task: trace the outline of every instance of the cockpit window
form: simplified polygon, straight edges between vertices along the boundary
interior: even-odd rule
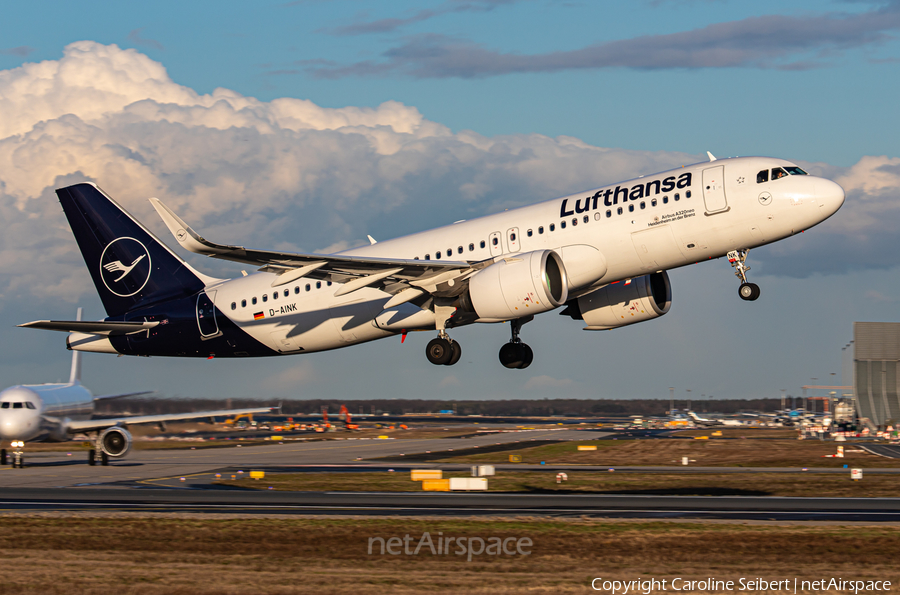
[[[0,408],[4,409],[8,409],[10,406],[10,402],[3,402],[1,403],[0,404]]]
[[[789,167],[785,167],[786,171],[791,175],[808,175],[807,172],[796,166],[787,166]]]
[[[23,403],[21,402],[14,402],[12,407],[17,409],[19,408],[23,408]]]
[[[767,169],[759,172],[758,171],[757,178],[757,183],[763,183],[768,182],[769,178],[769,173]]]
[[[773,181],[787,176],[787,172],[782,168],[778,167],[771,170],[772,173],[771,178]]]
[[[29,409],[36,409],[35,405],[32,402],[28,401],[30,402],[25,402],[26,407]]]

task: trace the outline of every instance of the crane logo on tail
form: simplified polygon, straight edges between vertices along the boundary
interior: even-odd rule
[[[100,260],[100,273],[107,290],[120,297],[130,297],[141,291],[149,279],[151,271],[150,255],[144,244],[134,238],[126,237],[121,237],[109,243],[103,251]]]

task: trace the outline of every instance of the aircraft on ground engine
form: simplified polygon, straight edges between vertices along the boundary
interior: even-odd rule
[[[100,322],[35,321],[21,326],[70,332],[67,342],[69,349],[129,355],[199,357],[251,357],[305,353],[334,349],[415,330],[437,330],[437,336],[427,344],[426,355],[433,364],[454,365],[461,357],[461,347],[447,331],[468,324],[510,321],[511,340],[500,349],[500,363],[509,368],[527,368],[534,353],[519,337],[522,326],[538,314],[566,306],[560,313],[585,322],[587,330],[607,330],[656,318],[669,312],[672,297],[667,270],[727,255],[741,283],[738,293],[743,300],[757,300],[760,287],[747,281],[748,250],[798,234],[832,216],[844,202],[844,190],[832,181],[810,175],[788,160],[758,157],[716,160],[711,154],[709,161],[399,238],[329,255],[264,251],[214,243],[203,238],[158,199],[149,199],[180,245],[191,252],[260,267],[258,273],[227,280],[211,278],[193,269],[95,185],[85,183],[58,189],[57,194],[109,316]]]
[[[143,391],[94,397],[81,383],[81,352],[76,350],[73,354],[69,383],[12,386],[0,392],[0,440],[11,442],[13,467],[24,467],[24,442],[33,441],[56,442],[70,440],[77,434],[87,434],[93,442],[87,462],[94,466],[98,461],[103,465],[108,465],[109,457],[122,458],[131,448],[132,438],[126,427],[130,425],[153,423],[162,424],[169,421],[254,413],[271,413],[271,408],[259,408],[141,416],[131,416],[101,419],[93,419],[95,404],[100,401],[146,394],[154,391]],[[9,454],[3,447],[0,451],[0,465],[6,465]],[[79,310],[76,322],[80,321],[81,308]]]

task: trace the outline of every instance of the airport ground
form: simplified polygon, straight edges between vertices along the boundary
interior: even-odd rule
[[[835,452],[835,443],[796,439],[793,430],[723,430],[721,438],[704,428],[672,438],[658,432],[556,427],[492,433],[474,426],[298,436],[309,440],[270,440],[233,433],[210,441],[137,441],[138,449],[108,467],[87,467],[81,442],[29,449],[26,469],[0,468],[0,545],[5,553],[0,593],[244,593],[416,593],[424,591],[463,593],[586,592],[593,578],[783,579],[837,577],[900,581],[895,561],[900,548],[900,464],[847,443],[844,460],[822,457]],[[416,541],[425,533],[462,538],[531,539],[530,555],[433,555],[426,549],[416,555],[368,553],[369,539],[411,536]],[[488,494],[426,494],[409,477],[410,468],[441,468],[449,476],[465,476],[471,464],[490,462],[498,468]],[[865,468],[863,481],[852,482],[845,465]],[[247,478],[253,469],[266,471],[264,481]],[[569,474],[567,483],[555,483],[559,471]],[[596,451],[577,451],[578,444],[598,446]],[[510,454],[521,455],[523,463],[509,463]]]
[[[900,581],[896,560],[900,552],[900,534],[894,526],[562,520],[526,518],[496,520],[429,518],[201,518],[183,515],[58,515],[4,517],[0,527],[0,545],[4,552],[4,570],[0,577],[0,592],[25,594],[196,595],[242,593],[511,593],[589,593],[592,578],[627,580],[654,578],[745,580],[817,579],[835,577]],[[426,546],[417,555],[368,553],[369,539],[411,536],[413,548],[425,532],[435,536],[530,539],[529,555],[456,555],[433,555]]]

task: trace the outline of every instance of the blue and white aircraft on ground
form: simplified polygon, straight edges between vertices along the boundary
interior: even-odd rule
[[[432,364],[453,365],[461,358],[461,347],[447,331],[471,323],[511,322],[511,340],[500,349],[500,362],[508,368],[525,368],[532,362],[533,352],[519,337],[522,326],[536,315],[562,307],[561,314],[584,321],[586,330],[607,330],[656,318],[669,312],[672,297],[667,270],[727,255],[741,283],[738,293],[743,300],[757,300],[760,287],[747,281],[748,250],[798,234],[832,216],[844,202],[844,190],[833,181],[809,175],[792,162],[774,158],[752,157],[716,160],[711,154],[709,161],[399,238],[335,254],[303,254],[249,249],[207,241],[158,199],[149,199],[180,245],[191,252],[259,267],[257,273],[228,280],[211,278],[192,268],[96,186],[85,182],[56,191],[109,317],[98,322],[36,321],[21,326],[69,332],[69,349],[128,355],[191,357],[254,357],[306,353],[334,349],[416,330],[436,330],[425,351]]]
[[[96,402],[146,394],[153,391],[145,391],[95,396],[81,384],[81,352],[76,350],[73,355],[69,381],[64,383],[12,386],[0,392],[0,440],[10,442],[12,449],[12,467],[24,467],[24,446],[27,441],[41,441],[56,442],[70,440],[77,434],[84,434],[92,438],[93,444],[88,459],[90,466],[99,462],[108,466],[109,457],[117,458],[125,456],[132,444],[132,438],[126,426],[151,423],[162,424],[169,421],[257,413],[272,413],[272,408],[260,408],[109,418],[93,418]],[[0,451],[0,465],[6,465],[10,454],[3,447]],[[74,322],[81,322],[81,308]]]

